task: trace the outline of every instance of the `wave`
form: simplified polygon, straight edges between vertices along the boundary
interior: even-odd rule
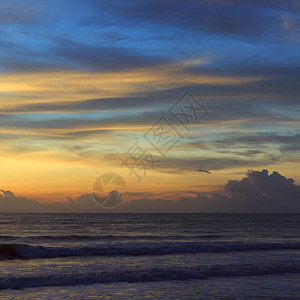
[[[135,268],[131,268],[115,269],[106,271],[102,271],[69,273],[61,273],[42,275],[31,275],[27,276],[6,278],[0,277],[0,289],[17,289],[29,287],[52,286],[81,285],[86,285],[100,283],[129,282],[139,282],[162,281],[204,279],[211,277],[230,277],[259,276],[279,274],[291,274],[300,273],[300,263],[295,262],[291,263],[261,264],[240,264],[213,265],[207,266],[201,265],[190,267],[172,267],[150,268],[139,269]]]
[[[130,243],[116,243],[71,247],[54,247],[38,246],[23,244],[0,244],[0,260],[15,259],[53,258],[71,256],[92,256],[129,255],[134,256],[141,255],[157,255],[180,254],[188,254],[204,252],[209,252],[216,253],[232,251],[246,251],[269,250],[300,249],[300,242],[284,243],[253,243],[231,242],[132,242]]]
[[[71,240],[69,241],[76,240],[112,240],[183,240],[206,239],[216,239],[230,237],[225,235],[213,234],[205,234],[201,235],[34,235],[22,236],[4,235],[0,235],[0,239],[7,240],[29,240],[27,239],[36,240]]]

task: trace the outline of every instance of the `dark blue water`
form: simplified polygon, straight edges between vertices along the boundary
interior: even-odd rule
[[[300,222],[300,214],[66,214],[0,214],[0,289],[1,299],[8,299],[61,298],[76,298],[81,299],[98,296],[116,299],[195,299],[199,298],[248,299],[268,297],[282,299],[300,299],[300,240],[299,236]]]

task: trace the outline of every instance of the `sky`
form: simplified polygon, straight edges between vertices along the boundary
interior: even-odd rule
[[[157,211],[181,211],[196,204],[198,211],[218,211],[229,206],[231,210],[266,211],[275,206],[278,211],[284,210],[280,203],[290,196],[290,210],[300,210],[295,201],[299,199],[300,123],[299,81],[300,77],[300,2],[279,0],[204,0],[200,1],[152,0],[143,1],[133,0],[111,1],[81,0],[27,1],[0,1],[0,187],[3,191],[0,201],[0,208],[9,210],[4,201],[19,202],[32,203],[56,210],[86,198],[92,191],[95,180],[104,174],[111,173],[120,175],[126,183],[127,191],[125,201],[129,210],[140,206],[142,210],[154,205]],[[151,158],[149,169],[136,165],[134,170],[124,160],[128,158],[136,144],[146,157]],[[178,111],[187,96],[199,110],[188,110],[196,118],[178,119]],[[170,131],[161,135],[166,144],[153,145],[153,130],[163,123]],[[280,185],[278,193],[272,193]]]

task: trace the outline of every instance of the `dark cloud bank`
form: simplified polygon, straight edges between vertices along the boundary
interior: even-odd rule
[[[255,213],[300,213],[300,187],[294,184],[294,179],[288,179],[277,172],[270,173],[266,170],[261,171],[248,171],[247,175],[241,180],[230,180],[224,187],[224,191],[215,193],[208,196],[199,194],[194,197],[189,197],[181,198],[177,201],[163,200],[161,199],[151,200],[144,198],[125,203],[117,209],[103,209],[96,205],[89,194],[84,194],[75,199],[68,197],[68,202],[42,204],[37,201],[28,199],[24,197],[15,196],[11,191],[1,190],[3,195],[0,195],[0,211],[9,213],[26,212],[53,212],[84,213],[88,212],[125,213],[149,213],[153,212],[186,213],[196,212],[209,213],[219,212],[232,213],[242,212]]]

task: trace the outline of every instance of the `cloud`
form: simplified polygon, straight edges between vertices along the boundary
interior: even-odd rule
[[[105,98],[58,104],[43,103],[15,106],[14,108],[0,109],[0,122],[2,128],[29,128],[76,129],[80,128],[83,130],[86,128],[103,129],[123,126],[127,127],[138,126],[149,126],[162,115],[167,113],[169,108],[175,101],[182,92],[178,91],[175,95],[163,98],[163,95],[144,97]],[[219,125],[223,122],[234,123],[238,122],[248,124],[252,121],[254,124],[271,122],[275,124],[280,122],[295,121],[299,121],[299,115],[295,113],[300,109],[300,104],[296,102],[292,104],[278,101],[255,99],[252,98],[243,100],[221,99],[208,100],[201,96],[201,101],[204,105],[211,112],[209,117],[200,120],[199,124],[208,124],[212,126]]]
[[[20,4],[14,3],[10,3],[14,1],[11,1],[7,2],[7,4],[4,0],[0,5],[0,23],[3,24],[17,24],[15,23],[24,24],[30,24],[34,25],[38,23],[38,18],[37,14],[33,10],[34,5],[29,6],[27,5],[25,6]]]
[[[119,48],[115,46],[114,47],[96,46],[84,44],[64,39],[57,41],[53,54],[60,58],[62,58],[64,62],[70,65],[76,66],[79,68],[94,70],[99,72],[108,70],[112,71],[116,70],[121,71],[144,67],[152,67],[159,64],[168,62],[152,55],[143,53],[137,49]]]
[[[207,174],[211,174],[211,172],[207,170],[199,169],[198,172],[207,173]]]
[[[91,71],[116,70],[126,70],[162,64],[184,58],[198,57],[203,53],[215,54],[222,52],[227,53],[227,60],[234,60],[237,66],[245,65],[235,61],[238,56],[251,57],[252,61],[274,58],[278,64],[278,53],[283,59],[283,51],[287,59],[292,52],[288,45],[283,49],[278,46],[278,40],[286,42],[289,30],[297,33],[299,29],[299,7],[292,1],[253,1],[200,1],[188,0],[184,2],[167,0],[161,1],[152,0],[146,1],[127,0],[110,3],[103,1],[68,1],[34,1],[30,7],[24,3],[15,0],[0,4],[1,46],[0,54],[1,70],[16,71],[87,69]],[[257,43],[254,50],[248,41],[264,44],[261,52]],[[234,43],[245,39],[247,43],[243,45]],[[233,57],[231,47],[236,51]]]
[[[205,195],[198,194],[193,197],[180,197],[177,201],[165,200],[160,198],[152,200],[145,198],[141,198],[128,202],[124,202],[123,205],[117,208],[108,210],[97,206],[90,194],[83,194],[76,198],[67,197],[67,201],[52,203],[42,203],[22,197],[17,197],[10,191],[1,190],[4,195],[0,195],[0,212],[59,212],[80,213],[95,212],[104,213],[106,212],[121,213],[196,213],[194,212],[205,213],[221,212],[228,213],[243,213],[300,213],[300,187],[295,184],[293,179],[285,177],[275,171],[269,174],[268,170],[261,171],[248,171],[247,175],[240,180],[229,180],[225,186],[223,192],[216,192]],[[142,192],[138,195],[142,196]]]
[[[268,145],[275,150],[276,148],[279,153],[276,157],[282,159],[288,160],[294,154],[300,151],[300,135],[298,131],[285,134],[280,134],[273,132],[264,132],[253,134],[247,134],[246,136],[241,134],[232,134],[228,137],[228,135],[224,135],[223,139],[216,140],[215,143],[218,144],[220,149],[226,149],[230,147],[230,150],[226,151],[229,153],[234,153],[240,155],[250,156],[254,156],[257,154],[263,154],[262,149],[266,149]],[[255,149],[250,149],[243,153],[234,152],[234,148],[240,149],[238,148],[245,147],[259,148],[261,150]],[[221,153],[226,152],[221,150]]]
[[[86,194],[82,194],[82,195],[73,200],[72,198],[67,196],[67,201],[48,203],[43,203],[36,200],[29,199],[25,197],[20,196],[16,196],[12,191],[0,189],[3,195],[0,194],[0,213],[33,213],[50,212],[54,213],[58,212],[65,213],[70,213],[91,212],[97,210],[97,205],[93,201],[90,195]]]
[[[176,172],[182,174],[188,172],[195,172],[195,165],[199,165],[203,168],[197,172],[203,172],[207,173],[206,169],[207,170],[226,170],[234,168],[245,167],[243,168],[252,167],[258,167],[262,165],[269,165],[279,160],[279,156],[273,156],[268,154],[262,155],[255,157],[244,157],[250,155],[237,156],[235,153],[229,152],[226,157],[218,157],[207,154],[201,154],[207,156],[200,158],[200,154],[198,157],[189,157],[177,158],[167,157],[163,160],[156,163],[156,167],[163,172],[173,173]]]
[[[285,9],[290,10],[294,13],[300,12],[295,5],[281,5],[280,1],[272,1],[271,5],[266,1],[260,1],[260,3],[248,1],[214,1],[213,5],[210,1],[200,1],[188,0],[184,2],[167,0],[158,2],[154,0],[144,1],[131,0],[126,2],[116,1],[114,6],[110,7],[101,5],[97,6],[99,11],[106,8],[107,17],[112,15],[116,16],[126,24],[132,24],[133,20],[142,26],[146,23],[151,23],[155,26],[162,26],[166,28],[173,27],[187,31],[206,32],[213,34],[238,35],[248,37],[258,37],[274,31],[280,29],[280,11]],[[95,19],[94,22],[100,22]]]
[[[230,180],[225,186],[224,190],[229,196],[230,203],[235,203],[237,212],[242,209],[252,212],[300,212],[300,188],[294,184],[294,180],[290,178],[287,178],[276,172],[269,174],[267,169],[262,171],[249,171],[246,177],[239,181],[237,180]]]
[[[13,192],[6,190],[1,189],[1,191],[3,195],[0,194],[0,211],[1,213],[8,212],[21,213],[34,212],[39,211],[40,207],[40,203],[37,201],[31,200],[24,197],[15,196]]]
[[[248,171],[247,176],[240,180],[229,180],[225,186],[223,192],[216,192],[209,195],[198,195],[194,197],[182,197],[177,201],[170,201],[159,199],[155,200],[143,199],[135,200],[123,205],[123,211],[144,212],[200,212],[204,213],[207,212],[211,213],[215,212],[236,213],[295,213],[300,212],[300,187],[295,184],[293,179],[285,177],[275,171],[269,174],[268,170],[260,171]]]

